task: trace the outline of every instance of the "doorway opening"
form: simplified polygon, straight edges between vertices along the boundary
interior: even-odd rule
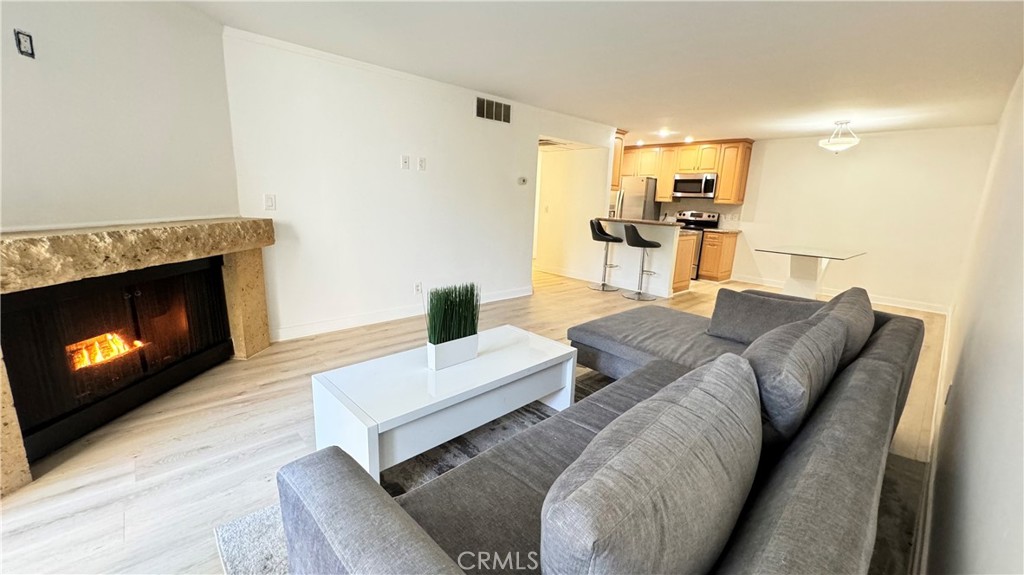
[[[549,137],[541,136],[538,143],[538,159],[533,250],[533,271],[591,281],[598,272],[604,248],[595,244],[590,237],[589,219],[607,216],[611,195],[608,184],[609,148]]]

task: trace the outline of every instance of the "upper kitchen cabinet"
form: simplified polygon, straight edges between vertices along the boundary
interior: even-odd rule
[[[677,148],[667,147],[661,150],[660,166],[657,178],[657,183],[655,200],[658,202],[671,202],[677,163]]]
[[[657,177],[660,166],[660,150],[657,148],[643,148],[638,151],[637,171],[636,175],[641,176]]]
[[[621,169],[620,178],[630,176],[637,176],[639,150],[636,149],[624,150],[621,165]]]
[[[718,144],[694,144],[679,147],[677,157],[677,169],[679,173],[704,172],[715,172],[718,166],[720,153],[722,146]]]
[[[658,179],[656,200],[660,202],[671,202],[675,173],[717,173],[714,203],[736,205],[743,204],[753,141],[748,139],[738,140],[723,140],[699,142],[688,144],[661,144],[657,146],[641,147],[631,146],[624,148],[619,176],[639,176],[654,177]]]
[[[613,144],[612,170],[611,191],[617,191],[620,189],[622,173],[622,166],[624,150],[624,136],[627,132],[623,130],[616,130],[616,133]]]
[[[752,143],[745,141],[721,143],[720,158],[717,169],[718,175],[714,203],[719,204],[742,204],[744,200],[752,147]]]
[[[699,147],[697,172],[713,172],[717,167],[722,146],[718,144],[704,144]]]

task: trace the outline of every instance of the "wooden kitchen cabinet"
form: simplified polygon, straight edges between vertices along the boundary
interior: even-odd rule
[[[642,176],[657,177],[660,166],[660,150],[657,148],[647,148],[639,150],[639,154],[637,164],[637,175]]]
[[[672,148],[666,148],[661,151],[660,166],[657,181],[656,195],[655,199],[659,202],[671,202],[674,183],[674,178],[676,171],[676,150]]]
[[[718,174],[714,203],[719,204],[742,204],[744,200],[751,155],[752,145],[748,142],[741,141],[721,144],[720,159],[717,170]]]
[[[620,177],[628,177],[637,176],[638,160],[639,155],[638,150],[632,149],[624,151],[621,166],[621,172]]]
[[[752,140],[723,140],[699,142],[688,144],[663,144],[656,147],[634,147],[624,148],[619,176],[641,176],[656,177],[659,181],[657,199],[662,202],[671,201],[671,186],[675,173],[717,173],[716,188],[714,203],[720,204],[737,205],[744,202],[752,149]]]
[[[718,144],[705,144],[698,147],[698,162],[696,171],[701,172],[714,172],[718,167],[720,153],[722,146]]]
[[[611,191],[618,191],[621,185],[622,167],[624,148],[624,136],[626,132],[622,130],[617,130],[614,138],[613,147]]]
[[[677,148],[677,173],[687,173],[696,171],[696,167],[699,163],[699,145],[689,145]]]
[[[672,286],[672,292],[678,292],[689,289],[693,260],[697,238],[697,234],[680,234],[678,241]]]
[[[677,164],[677,173],[715,172],[718,168],[721,145],[717,144],[702,144],[698,145],[690,145],[678,147]]]
[[[723,281],[731,278],[732,273],[738,235],[734,233],[725,233],[704,231],[698,274],[699,279],[715,281]]]

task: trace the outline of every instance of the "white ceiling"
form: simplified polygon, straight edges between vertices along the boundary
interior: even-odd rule
[[[688,134],[698,139],[748,137],[757,139],[829,134],[834,120],[849,119],[858,133],[996,123],[1024,59],[1024,2],[803,2],[781,3],[699,2],[352,3],[213,2],[192,5],[229,26],[630,130],[627,140],[663,141],[654,133],[664,126],[678,133],[663,140],[678,141]]]

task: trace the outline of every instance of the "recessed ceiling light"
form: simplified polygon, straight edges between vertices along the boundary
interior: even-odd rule
[[[695,139],[691,136],[686,136],[683,141],[685,142],[683,143],[692,143],[694,140]]]
[[[642,146],[644,145],[644,141],[642,140],[637,140],[636,145],[638,146]]]
[[[668,137],[672,132],[667,128],[663,126],[657,133],[658,136],[662,138]]]

